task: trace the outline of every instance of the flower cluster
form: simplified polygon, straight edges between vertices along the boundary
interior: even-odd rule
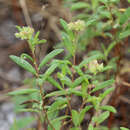
[[[28,40],[33,36],[34,30],[33,28],[29,27],[24,27],[26,26],[22,27],[17,26],[17,27],[19,31],[19,33],[15,33],[15,35],[17,38],[21,38],[21,40]]]
[[[98,60],[94,60],[90,62],[88,66],[89,70],[91,73],[96,74],[98,72],[102,71],[103,69],[103,63],[100,64],[96,61]]]
[[[71,30],[76,31],[83,31],[85,28],[85,22],[82,20],[78,20],[75,22],[71,22],[68,24],[68,28]]]

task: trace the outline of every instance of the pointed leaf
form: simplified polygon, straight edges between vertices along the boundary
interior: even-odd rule
[[[75,126],[78,126],[79,124],[79,115],[77,111],[75,110],[70,111],[72,112],[72,120]]]
[[[9,92],[8,95],[13,96],[20,95],[29,94],[40,91],[37,89],[20,89],[22,90],[18,90],[11,92]]]
[[[116,113],[116,109],[114,107],[107,105],[99,107],[103,110],[106,110],[110,112]]]
[[[114,91],[114,89],[116,88],[112,87],[110,88],[109,88],[106,90],[105,91],[103,94],[100,94],[100,97],[103,99],[110,93],[113,91]]]
[[[48,76],[52,74],[58,66],[60,64],[54,64],[50,66],[44,74],[44,76],[48,77]]]
[[[56,87],[61,90],[63,90],[63,89],[60,85],[56,80],[49,76],[47,79],[48,81],[49,82]]]
[[[45,98],[51,97],[54,96],[59,96],[68,94],[68,92],[64,90],[59,90],[61,91],[55,91],[50,93],[45,96]]]
[[[91,123],[88,128],[88,130],[94,130],[94,128]]]
[[[120,126],[120,130],[129,130],[129,128],[121,127]]]
[[[88,106],[87,106],[81,110],[79,117],[79,123],[81,123],[82,122],[87,111],[93,107],[92,105]]]
[[[105,112],[104,112],[97,117],[94,117],[92,120],[98,124],[100,124],[101,123],[109,117],[110,113],[111,112],[107,111]]]
[[[102,89],[111,85],[116,81],[112,79],[110,80],[108,80],[101,83],[96,86],[91,92],[95,92]]]
[[[85,2],[76,2],[78,3],[73,3],[71,9],[72,11],[76,10],[90,7],[90,5]]]
[[[26,70],[30,72],[31,72],[31,73],[36,75],[36,71],[32,66],[32,65],[25,60],[19,57],[12,55],[9,57],[17,64]]]
[[[27,59],[26,58],[33,62],[33,60],[31,56],[25,53],[22,53],[20,57],[23,59]]]
[[[39,66],[39,69],[41,69],[41,67],[42,67],[46,64],[54,57],[64,51],[62,50],[64,49],[57,49],[55,50],[54,50],[44,57],[44,58],[41,62]]]
[[[121,33],[119,37],[120,37],[120,39],[126,38],[126,37],[130,36],[130,29],[127,30]]]
[[[60,100],[55,101],[50,107],[48,110],[48,112],[53,111],[55,111],[60,108],[65,104],[67,103],[67,99],[60,98]]]
[[[66,21],[65,21],[62,19],[60,19],[60,23],[66,32],[67,30],[68,32],[68,25],[67,25]]]

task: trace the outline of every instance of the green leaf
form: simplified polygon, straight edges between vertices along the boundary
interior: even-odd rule
[[[41,112],[36,109],[32,109],[30,108],[24,109],[25,108],[17,110],[17,112],[34,112],[38,113]]]
[[[109,88],[106,90],[105,91],[103,94],[100,94],[100,97],[103,99],[110,93],[113,91],[114,91],[114,89],[116,88],[112,87],[110,88]]]
[[[120,34],[119,38],[122,39],[127,37],[130,36],[130,29],[127,30],[121,33]]]
[[[63,89],[58,82],[51,77],[49,77],[51,76],[47,77],[48,82],[49,82],[57,88],[61,90],[63,90]]]
[[[62,19],[60,19],[60,23],[64,29],[64,30],[68,31],[68,26],[66,22],[67,21],[65,21]]]
[[[83,75],[82,77],[78,77],[78,78],[74,80],[72,87],[74,88],[81,84],[84,80],[84,79]]]
[[[88,130],[94,130],[94,128],[91,123],[88,128]]]
[[[49,107],[48,112],[52,111],[56,111],[57,109],[62,108],[60,107],[67,103],[67,99],[65,98],[66,99],[62,98],[60,98],[57,100]]]
[[[71,40],[70,41],[70,37],[68,36],[69,35],[64,32],[62,32],[62,35],[63,43],[65,47],[71,55],[74,55],[74,47]]]
[[[120,126],[120,130],[129,130],[129,128],[121,127]]]
[[[96,19],[91,19],[86,22],[86,27],[87,27],[93,24],[98,20]]]
[[[82,92],[79,91],[71,88],[69,89],[68,90],[68,94],[74,94],[78,96],[82,96]]]
[[[22,90],[18,90],[11,92],[9,92],[8,95],[13,96],[21,95],[35,93],[33,92],[38,92],[40,90],[36,89],[20,89]]]
[[[44,74],[44,76],[48,77],[48,76],[52,74],[58,66],[60,64],[54,64],[50,66]]]
[[[64,51],[62,50],[64,49],[57,49],[55,50],[54,50],[44,57],[44,58],[41,62],[39,66],[39,71],[41,68],[42,67],[46,64],[54,57]]]
[[[40,44],[46,43],[46,41],[47,40],[43,39],[36,42],[37,45]]]
[[[99,84],[91,91],[92,93],[102,89],[111,85],[116,81],[112,79],[110,80],[108,80],[103,82]]]
[[[59,90],[61,91],[55,91],[50,93],[45,96],[45,98],[51,97],[54,96],[59,96],[68,94],[68,92],[64,90]]]
[[[111,112],[107,111],[105,112],[104,112],[97,117],[94,117],[92,120],[98,124],[100,124],[101,123],[109,117],[110,113]]]
[[[20,57],[23,59],[27,59],[26,58],[33,62],[33,58],[29,55],[25,53],[22,53]]]
[[[80,130],[80,128],[78,127],[72,127],[74,128],[70,128],[70,130]]]
[[[107,105],[99,107],[103,110],[106,110],[110,112],[116,113],[116,109],[114,107]]]
[[[79,122],[80,124],[83,120],[86,112],[92,108],[93,106],[91,104],[90,106],[86,106],[86,107],[82,109],[79,115]]]
[[[57,75],[60,80],[62,84],[66,84],[67,86],[72,87],[72,82],[70,78],[66,76],[65,77],[62,73],[58,73]]]
[[[77,127],[79,124],[79,115],[77,111],[75,110],[70,111],[72,112],[72,120],[75,126]]]
[[[19,57],[12,55],[10,55],[10,58],[17,64],[26,70],[30,72],[31,72],[31,73],[36,75],[36,71],[32,66],[32,65],[25,60]]]
[[[73,3],[71,7],[71,9],[72,11],[85,8],[89,8],[90,6],[88,3],[84,2],[75,2],[77,3]]]
[[[107,58],[110,52],[114,47],[116,44],[115,40],[114,42],[110,43],[110,44],[105,52],[105,55]]]
[[[55,119],[50,122],[55,123],[58,121],[68,118],[70,116],[64,115],[66,116],[62,116]]]
[[[80,66],[73,66],[73,67],[77,73],[81,76],[83,76],[84,75],[82,71],[79,67]]]
[[[13,124],[13,126],[9,129],[11,130],[19,130],[25,128],[29,125],[31,125],[29,124],[36,120],[34,117],[30,116],[31,117],[23,117],[18,120],[16,120]],[[18,129],[16,129],[16,128],[17,128]]]

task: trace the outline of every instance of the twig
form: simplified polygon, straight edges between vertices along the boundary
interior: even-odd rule
[[[25,19],[26,22],[28,26],[33,27],[32,24],[28,11],[25,0],[19,0],[21,7],[22,8]]]

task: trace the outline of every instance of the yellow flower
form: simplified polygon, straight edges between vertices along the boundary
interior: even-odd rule
[[[29,27],[24,27],[26,26],[22,27],[17,26],[17,27],[19,31],[19,33],[15,33],[16,38],[21,38],[23,40],[28,40],[33,36],[34,30],[33,28]]]
[[[70,22],[68,25],[68,27],[70,30],[77,31],[83,31],[85,28],[85,22],[82,20],[78,20],[74,22]]]

